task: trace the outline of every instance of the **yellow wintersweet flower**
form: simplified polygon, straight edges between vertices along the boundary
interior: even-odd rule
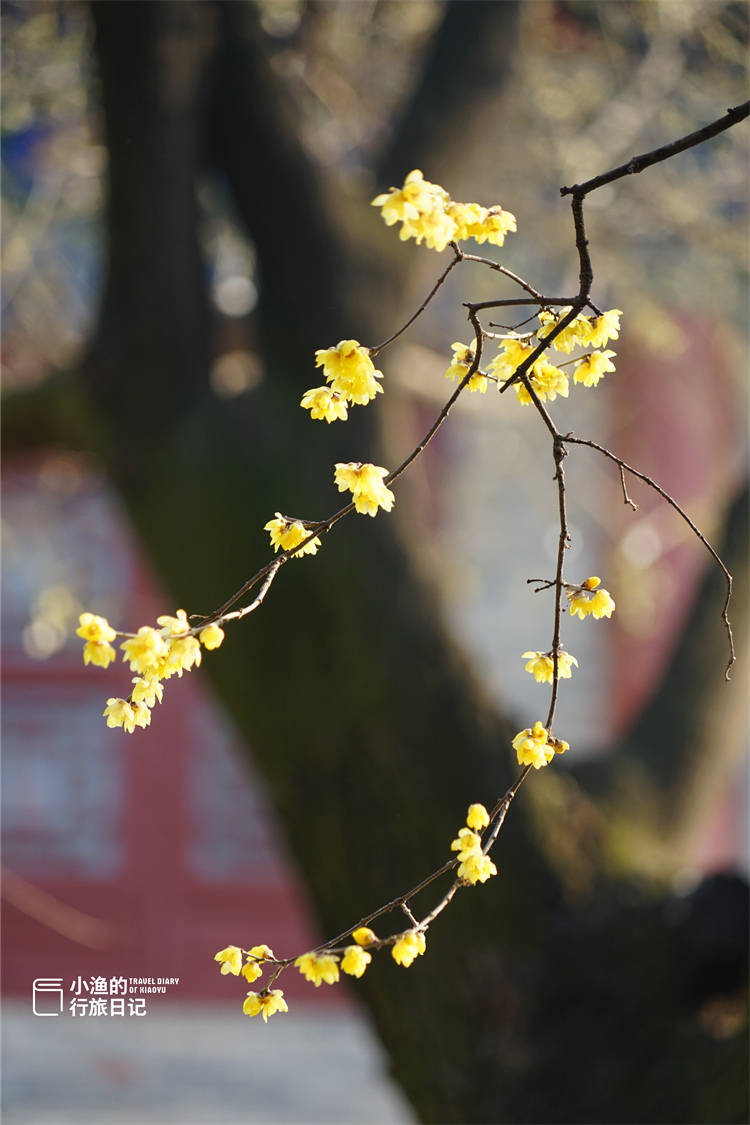
[[[319,349],[315,352],[316,366],[322,366],[326,380],[332,384],[332,390],[344,399],[360,405],[365,405],[384,390],[377,380],[382,378],[382,373],[376,370],[370,356],[369,349],[359,344],[357,340],[351,339],[340,341],[337,346],[329,349]]]
[[[580,587],[572,586],[566,587],[566,595],[569,601],[570,614],[574,616],[578,616],[583,620],[589,613],[597,618],[610,617],[615,609],[615,603],[608,591],[602,588],[598,589],[601,580],[595,575],[586,579]]]
[[[399,937],[394,944],[391,951],[393,959],[400,965],[408,968],[418,956],[424,954],[426,947],[426,940],[423,933],[412,930],[406,932]]]
[[[388,474],[388,470],[369,463],[337,463],[335,467],[335,481],[340,492],[348,490],[352,492],[355,509],[359,513],[375,516],[379,507],[390,512],[395,501],[395,497],[392,491],[386,487],[383,480]]]
[[[111,696],[108,700],[103,716],[107,718],[107,727],[112,728],[122,726],[126,733],[133,733],[136,725],[136,715],[135,710],[128,701]]]
[[[456,229],[453,238],[457,241],[473,238],[483,234],[483,226],[488,215],[487,209],[476,203],[462,203],[451,201],[445,207],[446,214],[454,221]]]
[[[493,875],[497,875],[497,868],[492,860],[479,849],[469,853],[461,863],[457,872],[458,878],[473,885],[479,882],[484,883]]]
[[[550,743],[548,732],[541,722],[537,721],[532,729],[527,728],[519,732],[514,738],[512,744],[517,753],[517,760],[520,765],[531,765],[537,770],[548,764],[554,756],[554,748]]]
[[[364,926],[362,926],[353,931],[352,936],[353,940],[360,946],[366,946],[378,941],[377,936],[371,928]]]
[[[445,249],[449,242],[455,240],[457,231],[457,224],[444,210],[442,200],[438,200],[430,210],[422,213],[415,219],[406,219],[403,224],[399,236],[402,241],[413,237],[419,246],[424,240],[428,248],[441,252]]]
[[[568,397],[569,391],[569,382],[567,374],[559,368],[550,363],[545,357],[539,357],[526,375],[540,400],[548,399],[553,402],[558,394],[564,397]],[[523,382],[519,380],[514,384],[518,401],[524,404],[529,404],[533,401],[531,396]]]
[[[487,370],[493,373],[501,383],[511,377],[524,360],[528,358],[535,349],[535,345],[525,340],[515,339],[506,339],[503,347],[487,366]]]
[[[260,944],[252,947],[247,953],[247,956],[262,961],[269,959],[275,959],[275,955],[268,945],[264,944]]]
[[[243,1005],[243,1013],[252,1017],[262,1013],[263,1020],[267,1023],[268,1017],[278,1012],[288,1012],[288,1008],[283,996],[283,991],[279,989],[273,989],[268,992],[257,993],[249,991]]]
[[[223,630],[216,624],[212,623],[202,630],[199,635],[199,642],[208,650],[216,650],[222,643],[225,635]]]
[[[202,659],[202,652],[198,640],[192,636],[170,638],[168,651],[166,656],[159,666],[159,676],[164,679],[176,674],[181,679],[183,671],[188,671],[194,666],[200,666]]]
[[[157,701],[161,703],[163,696],[163,685],[156,679],[148,679],[135,677],[132,681],[134,685],[130,698],[133,704],[143,704],[149,707],[154,707]]]
[[[275,552],[281,549],[285,551],[293,550],[309,537],[310,532],[300,520],[292,521],[277,511],[274,519],[269,521],[264,527],[270,534],[271,542]],[[316,554],[318,549],[322,544],[317,536],[298,551],[291,557],[298,558],[308,554]]]
[[[155,629],[149,626],[142,626],[135,637],[125,640],[120,646],[125,654],[125,659],[129,661],[131,670],[148,678],[158,672],[160,663],[168,654],[168,645],[163,635]]]
[[[417,219],[422,212],[430,210],[435,199],[446,197],[447,193],[440,186],[425,180],[421,171],[416,168],[407,175],[401,189],[391,188],[389,192],[380,194],[372,201],[372,205],[381,208],[381,213],[386,225],[390,226],[399,221]]]
[[[222,963],[221,971],[222,975],[230,974],[239,976],[242,965],[242,950],[238,947],[231,945],[215,954],[215,961]]]
[[[163,634],[168,637],[173,637],[182,636],[188,633],[190,628],[186,613],[183,609],[178,609],[176,616],[163,615],[157,618],[157,624],[161,626]]]
[[[615,609],[615,603],[610,594],[604,589],[599,589],[594,594],[591,600],[590,612],[593,617],[599,619],[605,616],[610,617]]]
[[[623,313],[618,309],[613,309],[605,312],[594,320],[587,343],[597,348],[604,347],[609,339],[618,339],[620,330],[620,318]]]
[[[273,959],[274,955],[272,951],[266,944],[252,947],[248,952],[246,950],[247,960],[241,970],[241,974],[249,983],[253,983],[262,975],[263,971],[262,963],[269,958]]]
[[[84,639],[86,643],[84,647],[83,656],[85,665],[91,664],[105,668],[116,658],[116,651],[109,642],[115,639],[116,633],[105,618],[86,612],[79,615],[79,627],[76,631],[76,635]]]
[[[554,661],[551,653],[544,653],[536,651],[529,651],[522,654],[522,658],[528,661],[525,666],[525,670],[531,673],[538,683],[553,683],[554,673]],[[576,658],[562,650],[558,655],[558,678],[571,678],[573,665],[578,666]]]
[[[347,420],[348,416],[347,403],[338,393],[326,386],[322,386],[306,391],[301,400],[300,405],[311,412],[311,418],[317,420],[325,420],[329,423],[337,419]]]
[[[76,635],[89,642],[98,643],[112,642],[116,636],[116,632],[109,624],[106,618],[86,612],[79,615],[79,627],[76,631]]]
[[[478,243],[482,244],[485,240],[499,247],[503,246],[506,234],[517,231],[516,217],[512,213],[505,211],[499,206],[490,207],[485,217],[478,232],[473,233],[473,236]]]
[[[341,962],[341,970],[350,975],[361,978],[372,959],[372,955],[358,945],[347,946]]]
[[[608,349],[607,351],[595,351],[584,357],[576,367],[573,376],[574,382],[582,384],[587,387],[596,386],[601,379],[606,373],[615,371],[615,366],[610,359],[617,354]]]
[[[458,832],[458,836],[451,844],[451,849],[458,852],[458,859],[462,861],[469,855],[478,850],[481,850],[481,840],[478,834],[467,827],[462,827]]]
[[[474,360],[475,344],[465,345],[455,342],[452,346],[453,354],[453,361],[445,373],[447,379],[462,381],[467,374]],[[487,388],[487,378],[477,371],[472,376],[467,385],[469,390],[485,393]]]
[[[591,322],[583,313],[579,313],[571,323],[551,342],[551,346],[556,350],[569,354],[576,346],[585,346],[589,343],[593,343]],[[542,326],[537,332],[537,336],[540,340],[546,338],[560,322],[571,310],[571,306],[564,306],[556,314],[546,309],[537,314]]]
[[[87,665],[90,663],[96,666],[107,668],[112,661],[116,658],[116,652],[114,648],[111,644],[104,642],[87,641],[84,647],[83,654],[84,664]]]
[[[338,958],[332,954],[319,954],[311,952],[302,955],[295,960],[294,964],[306,979],[314,984],[316,988],[322,983],[333,984],[339,981]]]
[[[489,815],[484,805],[480,803],[475,803],[469,806],[466,821],[469,828],[478,831],[480,831],[489,825],[490,819]]]

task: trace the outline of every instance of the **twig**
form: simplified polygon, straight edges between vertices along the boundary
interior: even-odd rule
[[[589,439],[578,438],[568,433],[562,440],[566,443],[572,443],[592,448],[618,465],[621,473],[628,472],[642,481],[656,492],[674,508],[709,552],[723,573],[727,589],[721,616],[727,633],[730,651],[730,657],[725,670],[725,679],[730,680],[730,670],[736,659],[732,629],[728,614],[728,609],[731,599],[733,579],[731,574],[716,551],[705,536],[672,496],[650,477],[631,466],[605,447]]]
[[[563,196],[570,194],[581,197],[604,185],[631,174],[637,174],[649,167],[703,142],[722,132],[746,118],[750,113],[750,100],[729,110],[725,116],[694,132],[676,141],[646,153],[634,157],[626,163],[608,172],[595,177],[581,184],[561,188],[559,193]]]

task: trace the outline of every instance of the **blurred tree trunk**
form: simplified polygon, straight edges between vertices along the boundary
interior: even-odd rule
[[[203,612],[222,602],[268,555],[263,525],[275,509],[318,519],[334,508],[333,461],[379,459],[371,412],[355,410],[346,428],[312,426],[296,403],[313,378],[312,351],[354,331],[364,340],[385,336],[372,282],[353,313],[361,275],[317,175],[296,138],[292,111],[267,61],[252,7],[185,2],[92,4],[109,153],[109,273],[98,329],[84,367],[93,409],[89,435],[123,493],[133,520],[177,604]],[[637,856],[627,877],[608,874],[607,823],[571,776],[544,771],[515,802],[496,851],[500,877],[488,887],[464,891],[428,935],[428,954],[406,972],[382,956],[361,983],[399,1080],[423,1119],[431,1121],[741,1121],[746,1108],[743,1037],[719,1032],[707,1015],[714,958],[735,966],[736,949],[704,952],[699,921],[721,901],[743,921],[743,888],[731,883],[671,916],[660,893],[639,881]],[[285,565],[263,610],[233,630],[208,667],[261,767],[328,934],[404,889],[441,863],[467,803],[500,795],[514,774],[507,744],[515,726],[488,703],[441,624],[432,594],[418,581],[388,518],[353,519],[326,539],[318,559]],[[199,246],[196,196],[207,134],[213,159],[226,174],[260,259],[264,382],[229,403],[209,391],[211,332]],[[472,99],[486,96],[476,57],[512,53],[512,4],[449,4],[424,81],[433,83],[447,37],[463,34],[468,58],[456,53],[449,83],[453,113],[471,114]],[[413,135],[432,102],[417,91],[394,148]],[[667,778],[645,774],[646,805],[678,775],[676,764]],[[595,780],[603,804],[617,789],[616,778]],[[639,752],[647,755],[654,731],[639,729]],[[388,295],[389,317],[400,292],[395,279]],[[737,991],[741,967],[730,977],[726,991]],[[432,118],[424,133],[442,143]],[[681,949],[694,950],[687,972]]]

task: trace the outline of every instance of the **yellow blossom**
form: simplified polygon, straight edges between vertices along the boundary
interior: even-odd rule
[[[608,349],[607,351],[595,351],[584,357],[576,367],[573,376],[574,382],[582,384],[587,387],[596,386],[601,379],[606,373],[615,371],[615,366],[610,359],[617,354]]]
[[[157,618],[157,624],[161,626],[163,634],[168,637],[172,637],[181,636],[188,633],[190,628],[186,613],[183,609],[178,609],[176,616],[163,615]]]
[[[460,381],[465,378],[474,360],[475,344],[465,345],[456,342],[452,345],[453,355],[453,361],[445,373],[446,378]],[[487,388],[487,377],[476,371],[472,376],[467,385],[469,390],[485,393]]]
[[[566,595],[569,601],[570,614],[583,620],[589,614],[597,618],[610,617],[615,609],[615,603],[608,591],[602,588],[598,589],[601,580],[595,575],[586,579],[580,587],[566,586]]]
[[[231,945],[216,953],[214,959],[218,962],[222,962],[221,971],[222,975],[230,974],[239,975],[241,970],[243,957],[242,950],[238,947]]]
[[[568,397],[569,391],[569,382],[567,374],[559,368],[550,363],[545,357],[539,357],[526,375],[540,400],[548,399],[553,402],[558,394],[564,397]],[[522,381],[518,380],[515,385],[517,400],[523,404],[529,404],[533,401],[530,394]]]
[[[192,636],[170,638],[168,642],[169,646],[166,656],[159,666],[159,677],[166,678],[176,674],[181,678],[183,671],[188,671],[194,666],[200,666],[202,659],[202,653],[198,640]]]
[[[110,642],[116,638],[116,633],[105,618],[84,611],[79,617],[79,627],[76,631],[76,635],[87,641],[96,644]]]
[[[390,226],[399,221],[417,219],[422,212],[430,210],[435,199],[447,195],[440,186],[425,180],[421,171],[416,168],[407,175],[401,189],[391,188],[389,192],[380,194],[372,201],[372,205],[381,208],[381,213],[386,225]]]
[[[378,941],[377,936],[371,928],[364,926],[362,926],[353,931],[352,936],[353,940],[360,946],[366,946]]]
[[[504,341],[503,347],[487,366],[487,370],[494,374],[501,383],[511,377],[519,366],[535,351],[535,344],[523,340],[510,338]]]
[[[441,252],[445,249],[449,242],[455,240],[457,232],[457,224],[443,208],[442,201],[438,200],[430,210],[419,214],[418,218],[404,220],[399,236],[402,241],[413,237],[419,246],[424,240],[428,248]]]
[[[605,312],[594,321],[587,342],[597,348],[604,347],[609,340],[618,338],[620,330],[620,318],[623,310],[613,309]]]
[[[305,391],[300,404],[304,408],[310,410],[312,419],[325,420],[329,423],[337,419],[347,420],[348,413],[346,400],[337,393],[326,386],[322,386]]]
[[[479,850],[474,850],[461,862],[457,872],[458,878],[472,885],[478,882],[484,883],[493,875],[497,875],[497,868],[493,861]]]
[[[485,240],[499,247],[503,246],[506,234],[517,231],[516,217],[511,213],[503,210],[498,206],[489,208],[478,232],[474,232],[473,236],[478,243],[482,244]]]
[[[400,965],[404,967],[409,967],[417,957],[425,952],[426,942],[424,933],[412,930],[406,932],[399,937],[394,944],[391,951],[393,959]]]
[[[358,945],[347,946],[341,962],[341,970],[350,975],[361,978],[372,959],[372,955]]]
[[[569,354],[576,346],[585,346],[592,341],[590,320],[580,312],[569,325],[551,342],[551,346],[556,350]],[[537,315],[542,327],[538,330],[537,335],[540,340],[546,338],[571,310],[571,306],[565,306],[556,313],[552,313],[548,310],[543,310]]]
[[[277,511],[274,519],[269,521],[264,527],[270,534],[271,542],[275,552],[281,549],[285,551],[293,550],[312,534],[304,525],[302,521],[289,519]],[[320,538],[316,536],[291,557],[298,558],[308,554],[314,555],[322,544]]]
[[[261,944],[252,947],[252,948],[246,952],[249,957],[255,958],[261,961],[269,959],[274,959],[274,953],[267,944]]]
[[[340,492],[348,490],[352,491],[355,510],[360,513],[375,516],[379,507],[390,512],[395,501],[395,497],[392,491],[386,487],[383,480],[388,474],[388,470],[369,463],[337,463],[335,467],[335,481]]]
[[[489,825],[490,820],[489,815],[484,805],[480,803],[475,803],[469,806],[466,821],[469,828],[478,831],[482,830]]]
[[[274,989],[261,993],[249,992],[243,1004],[243,1013],[252,1017],[261,1014],[265,1023],[269,1017],[277,1012],[288,1012],[288,1008],[283,996],[283,991],[279,989]]]
[[[149,726],[151,722],[151,712],[149,708],[146,704],[141,702],[133,705],[134,720],[136,725],[142,728]]]
[[[525,670],[531,673],[538,683],[553,683],[554,673],[554,661],[551,653],[544,653],[536,651],[529,651],[522,654],[522,658],[528,661],[525,666]],[[570,678],[572,674],[572,665],[578,666],[576,658],[562,650],[558,655],[558,678]]]
[[[134,685],[130,698],[133,704],[143,704],[149,707],[154,707],[157,701],[161,703],[163,696],[163,685],[156,679],[148,679],[135,677],[132,681]]]
[[[615,609],[615,603],[610,594],[604,589],[599,589],[594,594],[591,600],[590,611],[591,615],[598,619],[611,616]]]
[[[451,844],[451,850],[458,851],[458,860],[463,860],[474,851],[481,850],[481,840],[477,833],[466,827],[462,827],[458,832],[458,836]]]
[[[357,340],[351,339],[341,341],[334,348],[317,350],[315,354],[316,358],[316,366],[322,366],[326,380],[332,384],[332,390],[345,400],[361,405],[365,405],[384,389],[377,381],[383,374],[375,369],[368,348],[361,346]]]
[[[79,627],[75,634],[86,641],[83,652],[84,665],[90,664],[105,668],[116,658],[116,651],[109,642],[115,639],[116,633],[105,618],[86,612],[79,616]]]
[[[133,733],[136,725],[136,715],[135,710],[128,701],[115,697],[108,699],[103,716],[107,718],[107,727],[114,728],[122,726],[126,733]]]
[[[216,650],[222,643],[225,635],[223,630],[216,624],[212,623],[202,630],[199,635],[199,642],[208,650]]]
[[[512,744],[517,753],[517,758],[519,765],[532,765],[535,769],[539,769],[548,764],[554,756],[554,748],[550,745],[548,732],[541,722],[537,721],[533,728],[520,731],[514,738]]]
[[[84,664],[87,665],[90,663],[96,666],[107,668],[112,661],[116,658],[116,652],[114,648],[111,644],[104,642],[87,641],[84,647],[83,654]]]
[[[483,233],[483,226],[488,214],[487,209],[476,203],[462,203],[451,201],[445,207],[446,214],[452,219],[456,227],[454,237],[456,241],[464,240],[472,237],[476,238]]]
[[[125,659],[130,662],[130,670],[148,677],[158,672],[160,662],[168,655],[168,645],[163,635],[155,629],[149,626],[142,626],[135,637],[125,640],[120,646],[125,654]]]
[[[339,980],[338,958],[332,954],[318,954],[313,951],[300,956],[295,960],[294,964],[306,979],[314,984],[317,989],[321,983],[334,984]]]

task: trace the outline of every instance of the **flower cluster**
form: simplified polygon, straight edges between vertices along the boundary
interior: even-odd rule
[[[384,484],[384,478],[388,476],[388,470],[369,463],[336,463],[334,480],[340,492],[351,490],[355,509],[359,513],[375,516],[380,507],[390,513],[395,501],[394,493]]]
[[[348,416],[348,403],[365,405],[384,390],[378,380],[382,378],[382,373],[374,368],[369,349],[359,344],[356,339],[341,340],[335,347],[315,351],[316,366],[322,366],[328,386],[315,387],[305,392],[300,405],[311,412],[311,418],[325,420],[329,423],[337,419],[346,420]]]
[[[279,549],[286,551],[291,551],[300,546],[306,539],[310,540],[291,557],[299,558],[307,554],[315,555],[322,544],[319,537],[309,538],[311,533],[302,520],[292,520],[276,511],[274,519],[269,521],[263,528],[270,533],[271,543],[276,553]]]
[[[538,683],[552,683],[554,678],[554,661],[552,652],[543,653],[539,651],[528,651],[522,654],[522,659],[527,660],[525,670],[532,674]],[[559,651],[558,656],[558,678],[571,678],[573,665],[578,666],[578,662],[576,658],[564,651]]]
[[[569,749],[569,743],[552,737],[540,721],[536,721],[533,728],[527,728],[521,731],[514,737],[512,744],[517,753],[518,764],[524,766],[531,765],[537,770],[549,764],[556,753],[561,754]]]
[[[534,351],[571,309],[567,306],[555,313],[543,309],[538,315],[541,326],[535,335],[506,338],[500,350],[487,366],[487,371],[502,385]],[[619,336],[621,310],[613,309],[593,318],[580,313],[549,345],[554,349],[569,355],[576,347],[602,347],[610,338],[615,339]],[[527,379],[539,399],[554,401],[557,396],[569,397],[570,377],[561,367],[553,364],[543,352],[531,365],[527,372]],[[593,350],[578,358],[573,371],[573,382],[588,387],[596,387],[604,374],[616,370],[612,360],[616,353],[610,350]],[[515,388],[518,401],[526,405],[533,401],[527,388],[522,381],[516,381]]]
[[[133,733],[137,727],[145,728],[151,723],[151,710],[163,697],[163,681],[201,664],[202,645],[209,650],[219,647],[224,637],[224,631],[216,624],[207,625],[196,638],[191,629],[185,611],[180,608],[176,617],[162,616],[157,619],[158,628],[143,626],[120,645],[124,660],[137,675],[132,679],[133,687],[128,698],[109,697],[103,714],[110,728],[122,727],[126,733]],[[86,612],[80,615],[77,635],[85,640],[83,662],[106,668],[117,656],[111,643],[118,635],[105,618]]]
[[[588,614],[595,618],[610,617],[615,609],[615,603],[608,591],[600,587],[600,578],[593,576],[588,578],[580,585],[566,584],[565,590],[569,605],[571,615],[578,616],[582,621]]]
[[[473,804],[469,808],[465,827],[459,829],[457,837],[451,844],[451,850],[456,851],[459,862],[458,878],[469,884],[474,885],[478,882],[484,883],[493,875],[497,874],[497,867],[482,850],[482,843],[479,832],[489,824],[489,816],[484,806],[480,804]]]
[[[515,216],[498,206],[486,208],[476,203],[460,203],[452,200],[443,187],[425,180],[421,171],[416,169],[408,174],[401,188],[391,188],[388,192],[379,194],[371,203],[380,208],[383,219],[388,227],[401,221],[400,240],[414,238],[419,245],[424,241],[428,248],[441,252],[451,242],[472,238],[480,244],[486,242],[502,247],[506,235],[517,230]]]
[[[263,944],[247,950],[231,945],[215,954],[215,961],[220,962],[222,975],[231,974],[235,976],[242,975],[250,983],[254,982],[263,974],[263,962],[276,960],[272,951],[267,945]],[[247,993],[243,1006],[243,1012],[251,1017],[261,1014],[265,1023],[269,1016],[279,1011],[284,1012],[288,1010],[282,991],[267,988],[258,993],[251,991]]]

